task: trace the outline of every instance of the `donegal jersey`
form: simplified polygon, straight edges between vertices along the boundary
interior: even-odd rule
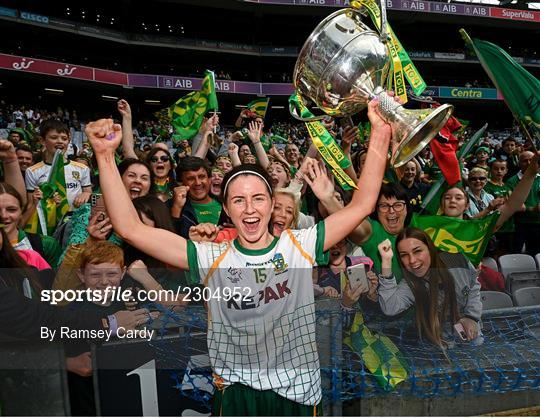
[[[64,166],[67,196],[68,201],[71,211],[73,208],[73,202],[77,195],[81,193],[83,187],[91,186],[90,171],[88,167],[78,162],[71,161]],[[25,173],[26,190],[31,193],[42,184],[46,182],[52,165],[47,164],[42,161],[28,168]]]
[[[281,396],[304,405],[317,405],[321,399],[321,382],[319,361],[315,337],[315,309],[312,282],[312,268],[316,263],[328,263],[328,253],[323,253],[324,237],[324,222],[307,229],[295,231],[287,230],[268,247],[261,250],[244,249],[237,240],[221,244],[188,242],[188,260],[191,274],[208,288],[213,296],[218,292],[236,288],[243,294],[242,298],[227,300],[212,297],[208,302],[209,318],[207,340],[209,353],[217,384],[241,383],[257,390],[272,390]]]

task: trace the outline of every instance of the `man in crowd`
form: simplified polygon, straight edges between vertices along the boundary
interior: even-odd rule
[[[540,174],[537,174],[532,187],[525,202],[525,211],[515,214],[515,221],[516,231],[514,245],[514,252],[521,253],[525,244],[525,252],[533,256],[540,252],[540,241],[538,238],[540,235]],[[519,163],[520,171],[509,179],[506,184],[512,189],[514,189],[523,176],[534,156],[533,152],[529,151],[524,151],[519,156]]]
[[[211,223],[215,225],[219,225],[222,213],[222,208],[220,203],[209,195],[210,189],[210,177],[211,171],[209,166],[203,159],[189,156],[182,159],[176,170],[177,178],[183,185],[175,189],[171,212],[174,220],[175,220],[178,233],[185,238],[189,238],[189,231],[190,227],[202,223]]]
[[[24,177],[26,169],[34,164],[34,156],[30,147],[23,144],[19,144],[16,148],[16,152],[19,163],[20,169]]]

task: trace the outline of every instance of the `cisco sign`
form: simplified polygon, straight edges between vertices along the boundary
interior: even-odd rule
[[[49,22],[49,17],[28,12],[21,11],[20,15],[21,19],[22,19],[35,22],[44,24],[48,24]]]
[[[468,88],[446,87],[439,87],[440,98],[445,98],[468,99],[477,99],[497,100],[497,89],[479,88]]]

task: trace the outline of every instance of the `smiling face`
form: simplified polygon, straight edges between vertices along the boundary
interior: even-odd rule
[[[274,209],[272,213],[273,235],[277,237],[281,236],[281,233],[287,229],[291,228],[295,213],[295,200],[291,195],[283,193],[275,193],[274,198]]]
[[[224,203],[224,209],[232,221],[238,231],[239,238],[241,245],[247,248],[264,248],[269,233],[268,226],[273,210],[273,201],[270,195],[267,187],[262,179],[255,175],[240,175],[229,182],[226,192],[226,200]]]
[[[395,196],[387,197],[381,195],[377,203],[377,212],[379,221],[385,230],[392,235],[396,235],[404,228],[407,211],[406,202],[402,200],[397,200]]]
[[[182,182],[184,185],[189,187],[188,197],[192,200],[196,202],[202,203],[206,203],[209,199],[208,195],[210,190],[210,179],[206,170],[203,166],[197,170],[193,171],[187,171],[182,173]]]
[[[168,175],[171,169],[171,165],[170,158],[165,151],[159,150],[150,158],[149,162],[153,172],[156,179],[165,179]]]
[[[22,217],[22,209],[19,201],[16,197],[8,193],[4,193],[0,195],[0,222],[4,224],[4,228],[7,235],[10,239],[16,239],[17,235],[17,231],[19,223]]]
[[[21,171],[23,172],[29,167],[34,164],[33,163],[33,156],[32,152],[24,150],[20,149],[22,150],[17,150],[16,153]]]
[[[487,183],[487,173],[483,170],[473,169],[469,174],[468,180],[470,189],[474,194],[479,194],[484,187]]]
[[[403,178],[407,183],[412,182],[414,182],[415,179],[417,174],[417,169],[416,164],[412,161],[410,161],[405,165]]]
[[[222,171],[213,169],[211,173],[210,186],[210,192],[215,196],[219,196],[221,193],[221,185],[224,177],[224,173]]]
[[[431,256],[428,247],[421,241],[415,238],[406,238],[397,243],[397,249],[399,257],[404,268],[413,275],[419,278],[425,277],[428,272],[431,265]]]
[[[245,144],[240,146],[238,154],[239,154],[239,158],[242,160],[246,155],[250,155],[251,154],[251,150],[249,146]]]
[[[284,168],[282,164],[274,162],[268,167],[268,173],[272,181],[272,186],[274,189],[279,188],[284,188],[288,186],[290,182],[290,177],[288,171]]]
[[[68,134],[64,132],[59,132],[55,129],[51,129],[46,133],[45,137],[42,141],[44,145],[47,154],[51,159],[54,155],[57,150],[61,150],[63,154],[66,152],[70,141]]]
[[[136,199],[134,198],[145,196],[149,193],[151,185],[150,177],[150,173],[144,165],[140,164],[131,164],[126,170],[122,176],[122,180],[127,191],[131,199]]]
[[[464,213],[468,207],[468,198],[465,193],[461,189],[457,188],[452,188],[446,191],[441,202],[441,208],[443,212],[443,215],[451,217],[462,218]]]
[[[102,295],[102,299],[105,295],[105,289],[108,287],[119,287],[119,286],[124,274],[124,269],[116,263],[105,262],[107,263],[93,264],[87,263],[83,270],[79,270],[78,273],[79,278],[86,288],[97,292]],[[111,293],[109,293],[108,302],[102,305],[109,306],[112,302],[110,298]]]
[[[516,148],[516,142],[513,140],[508,140],[504,142],[503,146],[502,146],[507,155],[509,155],[513,154]]]
[[[300,154],[299,151],[298,147],[294,144],[289,144],[286,146],[285,155],[287,160],[290,164],[294,164],[298,162]]]

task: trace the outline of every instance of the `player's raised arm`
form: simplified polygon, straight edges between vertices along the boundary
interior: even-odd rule
[[[368,115],[371,125],[371,132],[366,162],[359,180],[357,184],[358,188],[354,193],[351,202],[342,209],[325,218],[325,240],[324,247],[325,251],[346,237],[374,210],[384,175],[391,136],[391,127],[380,115],[377,110],[378,102],[374,100],[368,104]],[[309,185],[309,175],[307,180]]]

